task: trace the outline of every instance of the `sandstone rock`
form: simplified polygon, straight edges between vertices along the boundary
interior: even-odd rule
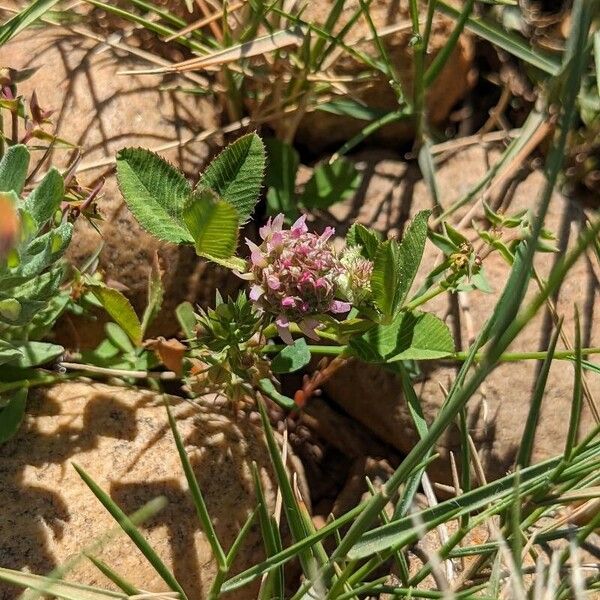
[[[57,135],[80,146],[83,151],[82,167],[99,164],[100,168],[85,169],[78,176],[83,182],[91,183],[104,174],[109,174],[97,206],[104,220],[100,225],[102,237],[87,223],[80,219],[69,254],[75,265],[81,264],[103,244],[98,266],[111,279],[123,284],[136,309],[142,310],[146,300],[148,273],[155,251],[159,253],[165,269],[165,304],[151,334],[173,335],[178,329],[173,312],[176,305],[185,300],[206,304],[213,301],[216,287],[228,294],[240,284],[229,272],[199,260],[193,250],[160,242],[142,230],[124,204],[111,169],[116,152],[124,146],[142,146],[150,149],[173,143],[173,149],[160,153],[196,181],[212,150],[205,142],[194,142],[177,148],[175,143],[216,125],[219,116],[210,101],[192,95],[160,90],[161,85],[178,81],[149,75],[117,75],[123,70],[147,67],[147,63],[96,41],[59,28],[45,28],[38,30],[29,30],[0,49],[0,64],[17,68],[39,68],[33,77],[20,85],[20,92],[28,97],[35,89],[42,107],[58,111],[52,116],[57,128]],[[66,151],[53,151],[52,162],[57,166],[65,165],[68,159]]]
[[[475,442],[488,477],[500,477],[512,466],[523,430],[539,365],[535,360],[501,364],[493,371],[468,404],[469,431]],[[366,153],[356,158],[367,179],[358,197],[333,207],[330,224],[338,224],[340,229],[356,220],[390,234],[401,234],[406,219],[421,209],[433,207],[424,183],[412,167],[390,155]],[[351,364],[336,374],[326,387],[328,394],[352,416],[378,434],[380,438],[407,453],[418,439],[396,377],[376,366]],[[600,346],[600,324],[597,318],[600,272],[596,258],[590,253],[577,262],[562,285],[556,299],[558,313],[565,317],[563,329],[573,341],[574,303],[580,309],[584,346]],[[538,461],[560,453],[564,445],[572,397],[573,371],[571,363],[556,361],[550,372],[534,446],[534,460]],[[484,267],[494,290],[493,295],[475,291],[465,296],[460,323],[456,319],[456,310],[447,296],[440,296],[423,307],[446,319],[453,330],[460,332],[463,340],[476,335],[491,312],[508,274],[509,268],[496,253],[484,260]],[[471,148],[452,157],[438,168],[438,182],[442,204],[445,208],[465,193],[487,171],[485,149]],[[429,423],[437,414],[444,397],[440,385],[448,388],[455,376],[455,367],[451,365],[421,363],[424,378],[414,385]],[[555,192],[545,226],[557,234],[562,251],[574,245],[584,217],[581,206]],[[503,201],[508,213],[527,207],[533,209],[544,182],[543,173],[536,170],[525,177]],[[552,321],[541,311],[512,344],[511,351],[534,351],[547,349]],[[459,452],[458,428],[451,427],[441,439],[437,448],[442,458],[431,467],[430,476],[440,481],[449,481],[448,455],[450,451]],[[537,256],[536,266],[545,277],[558,257],[552,253]],[[434,264],[438,251],[428,242],[422,272],[426,273]],[[585,377],[597,401],[600,397],[600,380],[595,373],[587,373]],[[594,426],[588,405],[585,401],[581,428],[582,432]],[[538,288],[532,281],[526,298],[530,300]],[[463,230],[474,240],[473,229]],[[498,154],[492,153],[488,158],[493,162]],[[599,362],[594,355],[589,360]],[[464,209],[457,216],[466,214]]]
[[[409,44],[412,37],[408,4],[378,0],[369,3],[369,12],[402,85],[403,94],[408,98],[412,97],[414,82],[414,53]],[[465,96],[475,82],[475,72],[473,66],[474,49],[472,39],[467,35],[462,35],[442,71],[429,89],[426,100],[428,119],[433,126],[440,126],[446,121],[453,106]],[[340,51],[340,56],[331,65],[328,72],[333,76],[341,78],[351,97],[371,108],[389,111],[398,109],[397,96],[385,74],[378,73],[366,79],[360,75],[370,71],[369,67],[346,52]],[[349,139],[356,134],[366,125],[364,121],[316,110],[307,114],[300,123],[297,139],[314,151]],[[426,62],[426,66],[430,64],[446,44],[454,25],[453,21],[438,14],[434,19]],[[379,52],[373,41],[356,43],[355,40],[373,39],[367,19],[360,17],[345,37],[345,43],[379,59]],[[394,145],[410,139],[414,134],[414,123],[405,120],[384,127],[374,134],[372,138]],[[309,2],[303,14],[303,19],[320,24],[325,23],[332,9],[333,1]],[[339,32],[360,8],[359,0],[346,1],[333,33]],[[390,27],[394,33],[385,33]]]
[[[45,574],[74,556],[117,525],[77,474],[71,463],[80,464],[128,515],[157,496],[166,496],[168,505],[139,528],[182,585],[191,600],[205,598],[216,571],[207,539],[200,528],[160,396],[147,392],[87,383],[66,383],[31,395],[26,422],[17,436],[0,448],[0,471],[3,514],[0,523],[0,566]],[[245,416],[232,417],[231,409],[218,406],[208,399],[197,408],[183,402],[172,406],[178,426],[218,535],[225,548],[229,548],[248,515],[256,507],[251,468],[252,460],[258,465],[267,502],[273,507],[276,487],[262,431]],[[168,589],[127,535],[115,535],[95,554],[137,587],[154,592]],[[260,528],[254,525],[240,552],[235,570],[245,569],[263,557]],[[82,559],[67,576],[67,580],[114,589],[113,585],[86,559]],[[0,598],[7,600],[17,597],[17,590],[0,583]],[[249,598],[257,594],[244,587],[230,598]]]

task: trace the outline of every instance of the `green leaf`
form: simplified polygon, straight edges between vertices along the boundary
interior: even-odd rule
[[[192,303],[186,301],[178,305],[175,311],[177,319],[182,330],[187,339],[191,339],[196,336],[195,329],[197,324],[196,317]]]
[[[399,244],[394,240],[387,240],[380,245],[378,249],[375,257],[373,270],[371,278],[371,286],[375,303],[382,313],[385,319],[391,319],[400,307],[399,291],[401,286],[401,274],[400,251]]]
[[[375,258],[378,248],[381,242],[381,237],[378,232],[369,229],[359,223],[354,223],[347,232],[346,239],[347,246],[362,246],[362,254],[367,258],[371,260]]]
[[[49,220],[59,208],[64,195],[64,182],[60,172],[56,169],[52,167],[44,177],[39,184],[30,194],[24,202],[24,207],[36,221],[40,225]]]
[[[151,266],[148,283],[148,290],[147,301],[142,320],[142,335],[144,335],[151,322],[155,319],[161,308],[164,296],[164,290],[162,282],[161,271],[157,252],[155,254]]]
[[[106,311],[125,332],[134,345],[139,346],[142,341],[142,328],[138,317],[128,299],[120,292],[88,277],[84,280],[90,290],[102,305]]]
[[[196,189],[184,206],[183,219],[194,241],[197,254],[222,259],[227,259],[233,256],[236,249],[239,224],[237,211],[233,205],[218,197],[211,189],[205,188]]]
[[[8,401],[0,411],[0,443],[4,443],[16,434],[24,418],[28,391],[26,388],[17,390],[11,393]],[[5,400],[4,396],[0,401]]]
[[[59,345],[45,342],[31,341],[13,341],[12,343],[19,351],[21,356],[18,357],[10,363],[20,368],[28,368],[33,367],[47,363],[55,359],[64,353],[65,349]]]
[[[265,184],[268,189],[266,196],[269,214],[274,215],[282,212],[291,220],[298,214],[295,198],[295,183],[299,162],[299,155],[292,146],[275,138],[270,138],[265,142],[268,156]]]
[[[13,191],[17,194],[21,194],[26,180],[30,157],[29,151],[26,146],[19,144],[9,147],[0,161],[0,192],[8,192]]]
[[[11,362],[22,357],[22,353],[16,346],[9,342],[4,340],[0,340],[0,365]]]
[[[267,378],[264,378],[259,381],[259,387],[261,391],[278,404],[288,411],[297,407],[293,399],[286,396],[278,391],[271,380]]]
[[[59,0],[34,0],[25,8],[16,14],[10,19],[0,26],[0,47],[40,17],[54,5]]]
[[[29,278],[36,276],[53,264],[63,255],[71,241],[73,232],[73,224],[66,222],[48,232],[34,239],[24,250],[21,255],[20,263],[15,272],[22,277]]]
[[[350,340],[350,346],[356,355],[361,359],[368,362],[383,363],[393,362],[401,360],[424,360],[435,359],[447,356],[454,352],[454,343],[451,334],[446,324],[433,314],[417,312],[402,312],[389,325],[378,325],[359,337]]]
[[[210,164],[201,177],[200,184],[211,189],[221,198],[229,203],[237,210],[240,223],[244,223],[251,216],[259,196],[265,165],[265,149],[263,143],[257,134],[253,133],[241,137],[224,149]]]
[[[311,178],[306,185],[300,201],[307,209],[326,209],[336,202],[342,201],[352,196],[360,186],[362,177],[350,160],[340,157],[332,163],[322,163],[316,167]]]
[[[1,300],[0,301],[0,318],[10,323],[18,321],[22,311],[22,307],[20,302],[14,298],[6,298]]]
[[[421,262],[426,242],[428,229],[427,222],[431,212],[427,210],[418,213],[409,225],[400,243],[401,278],[398,293],[398,300],[401,306],[409,292]]]
[[[105,330],[108,340],[125,354],[131,354],[135,352],[135,348],[126,332],[116,323],[110,322],[105,324]],[[99,346],[96,350],[98,350]]]
[[[174,243],[192,243],[193,239],[183,226],[182,213],[184,205],[191,193],[190,187],[184,177],[168,163],[156,154],[142,148],[126,148],[117,153],[117,178],[120,189],[127,205],[142,227],[160,239]]]
[[[308,364],[311,359],[311,354],[304,338],[299,338],[291,345],[287,346],[272,359],[271,368],[274,373],[288,373],[297,371]]]

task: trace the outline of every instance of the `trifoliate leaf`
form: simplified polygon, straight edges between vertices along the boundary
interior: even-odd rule
[[[210,188],[198,188],[184,205],[183,214],[183,219],[194,241],[196,252],[200,255],[206,255],[220,259],[227,259],[233,256],[236,249],[239,224],[238,219],[238,213],[234,206],[217,196]]]
[[[350,345],[356,356],[367,362],[388,363],[403,360],[422,360],[442,358],[454,353],[454,344],[451,333],[445,323],[433,314],[416,312],[402,312],[389,324],[376,326],[361,336],[352,339]]]
[[[221,198],[230,204],[237,210],[240,223],[244,223],[251,215],[258,200],[265,167],[265,150],[263,142],[256,133],[252,133],[239,138],[222,151],[210,164],[201,176],[200,182],[201,186],[209,188]]]
[[[192,243],[193,239],[184,226],[182,220],[182,213],[184,205],[191,193],[190,187],[184,177],[168,163],[156,154],[140,148],[126,148],[117,153],[117,178],[120,189],[127,205],[142,227],[160,239],[174,243]]]

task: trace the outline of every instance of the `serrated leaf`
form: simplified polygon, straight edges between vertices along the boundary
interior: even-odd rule
[[[28,391],[26,388],[13,391],[8,398],[8,401],[0,411],[0,444],[5,442],[16,434],[24,418]],[[3,396],[0,400],[5,400],[7,396]]]
[[[295,340],[293,345],[287,346],[272,359],[271,368],[274,373],[288,373],[297,371],[307,365],[311,359],[311,354],[304,338],[300,338]]]
[[[378,308],[383,314],[384,318],[390,319],[400,307],[399,300],[399,292],[401,284],[401,276],[400,253],[399,244],[394,240],[389,240],[382,243],[379,247],[375,257],[373,270],[371,278],[371,286],[374,300]]]
[[[200,184],[211,189],[221,198],[230,204],[237,210],[240,223],[244,223],[251,215],[258,200],[265,167],[265,150],[263,142],[257,134],[253,133],[241,137],[224,149],[210,164],[204,172],[200,180]]]
[[[192,192],[184,177],[167,162],[156,154],[142,148],[126,148],[117,153],[117,178],[119,187],[127,205],[142,227],[160,239],[174,243],[192,243],[193,239],[184,226],[182,220],[183,207]]]
[[[427,224],[431,211],[425,210],[418,213],[409,225],[399,245],[400,249],[401,274],[400,287],[398,291],[398,300],[401,307],[409,292],[421,262],[427,238],[427,233],[428,229]]]
[[[371,260],[375,258],[381,239],[380,235],[376,232],[367,228],[363,225],[359,223],[354,223],[347,232],[346,239],[347,246],[362,246],[362,254],[367,258]]]
[[[53,168],[48,171],[36,188],[29,194],[24,203],[24,208],[28,211],[38,224],[42,224],[50,219],[59,208],[64,195],[64,182],[60,173],[57,169]]]
[[[127,335],[134,345],[139,346],[142,340],[142,329],[140,321],[131,304],[127,298],[120,292],[88,277],[84,280],[90,290],[102,305],[105,310]]]
[[[307,209],[325,209],[337,202],[342,201],[352,196],[360,186],[362,177],[351,161],[341,156],[332,163],[322,163],[316,167],[311,178],[306,185],[300,201]]]
[[[403,360],[425,360],[441,358],[454,353],[454,343],[450,332],[446,324],[433,314],[417,312],[402,312],[389,325],[378,325],[361,336],[351,339],[350,346],[356,355],[365,362],[388,363]]]
[[[299,156],[296,150],[291,145],[274,138],[270,138],[265,141],[268,159],[265,183],[268,191],[266,195],[269,214],[273,215],[282,213],[291,219],[298,213],[295,198],[295,183],[299,162]]]
[[[210,188],[198,188],[188,200],[184,206],[183,213],[183,219],[194,241],[196,252],[200,255],[206,255],[220,259],[227,259],[233,256],[236,249],[239,224],[237,211],[233,205],[218,197]]]
[[[26,180],[30,157],[29,151],[26,146],[20,144],[9,147],[0,161],[0,192],[8,192],[13,191],[19,195],[22,191]]]

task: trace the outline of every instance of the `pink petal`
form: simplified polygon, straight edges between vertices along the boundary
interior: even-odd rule
[[[277,290],[281,287],[281,283],[279,279],[275,275],[271,275],[267,277],[267,281],[268,287],[272,290]]]
[[[308,318],[301,320],[298,324],[298,326],[304,335],[316,341],[320,339],[318,335],[316,334],[315,329],[319,324],[318,320]]]
[[[251,300],[256,301],[265,293],[264,289],[259,285],[253,285],[250,291],[249,296]]]
[[[272,233],[271,219],[270,217],[265,225],[259,228],[259,233],[260,237],[264,240],[268,239]]]
[[[289,320],[284,315],[280,315],[275,322],[278,330],[278,334],[284,342],[289,345],[293,345],[294,341],[289,330]]]
[[[329,308],[330,311],[337,314],[342,313],[348,312],[351,308],[351,304],[349,302],[345,302],[337,300],[333,300]]]
[[[333,227],[327,226],[323,232],[320,237],[321,242],[326,242],[335,232],[335,231]]]
[[[284,222],[284,215],[283,213],[279,213],[278,215],[274,217],[272,224],[272,228],[273,232],[280,232],[282,229]]]
[[[268,264],[262,253],[262,251],[259,246],[258,246],[253,242],[246,237],[246,242],[248,246],[251,251],[251,261],[254,266],[264,267]]]
[[[308,232],[308,229],[305,223],[306,219],[306,215],[302,215],[302,216],[298,218],[296,222],[292,225],[291,230],[295,237],[299,237],[299,236]]]
[[[289,296],[284,298],[283,298],[281,302],[282,307],[287,308],[294,308],[296,305],[296,299],[293,297]]]
[[[270,249],[274,249],[277,248],[282,245],[284,238],[284,234],[280,231],[279,231],[272,233],[272,234],[269,240],[268,245]]]

